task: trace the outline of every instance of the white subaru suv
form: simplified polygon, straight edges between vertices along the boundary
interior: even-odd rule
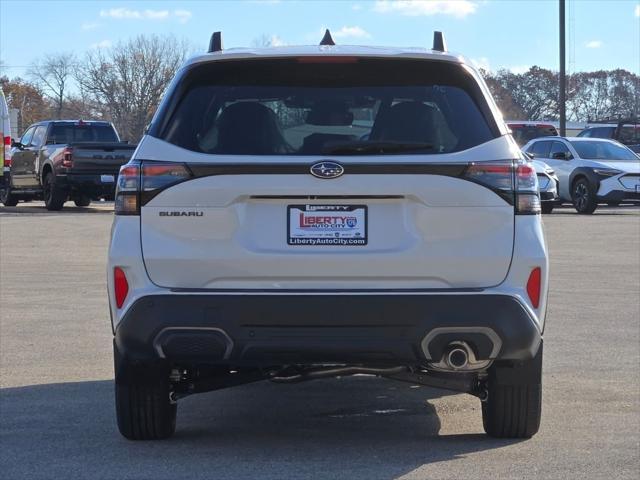
[[[548,264],[536,175],[508,131],[479,73],[461,57],[447,53],[437,31],[433,49],[334,46],[328,34],[320,46],[222,50],[217,32],[208,53],[189,60],[177,74],[131,161],[119,173],[108,265],[108,293],[114,336],[116,407],[119,430],[128,439],[161,439],[174,434],[177,405],[184,396],[262,380],[284,383],[355,374],[365,374],[468,393],[481,399],[485,432],[495,437],[530,437],[538,431],[541,412],[542,337],[546,307]]]

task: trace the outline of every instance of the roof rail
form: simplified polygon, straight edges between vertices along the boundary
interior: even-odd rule
[[[319,45],[335,45],[335,43],[333,39],[329,30],[330,29],[326,29],[325,33]]]
[[[445,41],[444,35],[442,32],[438,31],[434,31],[433,44],[432,50],[442,52],[447,52],[446,42]]]
[[[212,34],[210,41],[208,52],[209,53],[222,51],[223,48],[222,43],[222,36],[220,31],[217,31]]]

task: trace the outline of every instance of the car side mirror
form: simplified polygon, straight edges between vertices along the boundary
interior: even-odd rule
[[[524,152],[525,156],[529,157],[528,158],[528,159],[533,160],[535,159],[535,155],[532,153],[528,152]]]
[[[25,147],[18,141],[12,140],[11,147],[14,148],[22,149]]]

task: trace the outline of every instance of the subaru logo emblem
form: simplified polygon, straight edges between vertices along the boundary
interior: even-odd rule
[[[344,172],[344,168],[340,164],[333,162],[328,161],[324,161],[312,165],[310,168],[310,171],[312,175],[318,178],[326,179],[330,179],[340,177]]]

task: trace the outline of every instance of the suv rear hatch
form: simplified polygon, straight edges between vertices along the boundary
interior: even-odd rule
[[[461,289],[488,287],[501,283],[508,272],[513,250],[514,218],[511,159],[516,147],[508,136],[501,136],[476,78],[462,65],[440,61],[335,57],[304,58],[215,62],[194,67],[183,74],[156,116],[153,127],[138,149],[135,161],[141,163],[141,238],[144,261],[151,280],[159,286],[180,289]]]

